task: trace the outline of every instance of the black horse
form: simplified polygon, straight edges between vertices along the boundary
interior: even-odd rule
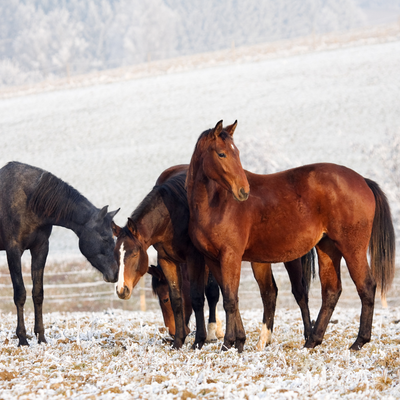
[[[107,212],[107,206],[99,210],[75,189],[50,173],[38,168],[17,162],[11,162],[0,169],[0,250],[5,250],[13,286],[14,294],[14,302],[17,308],[17,317],[18,321],[16,333],[19,339],[19,345],[28,345],[24,322],[23,309],[26,299],[26,293],[21,270],[21,257],[24,251],[29,249],[32,257],[31,270],[33,285],[32,293],[35,315],[35,322],[34,331],[39,343],[45,342],[42,314],[43,294],[43,274],[49,247],[49,238],[53,225],[65,227],[74,231],[79,238],[79,248],[82,253],[94,267],[102,273],[105,282],[116,282],[118,277],[118,267],[113,255],[114,243],[111,227],[112,219],[118,211]]]

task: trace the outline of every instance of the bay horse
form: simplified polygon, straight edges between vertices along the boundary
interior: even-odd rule
[[[158,253],[158,262],[169,284],[171,305],[173,310],[176,328],[173,347],[180,348],[183,344],[187,334],[184,321],[181,289],[182,281],[181,264],[186,262],[189,274],[191,299],[196,321],[196,334],[193,348],[201,348],[207,338],[204,319],[204,282],[205,266],[204,257],[193,244],[188,234],[189,218],[189,209],[185,184],[189,165],[179,165],[167,169],[159,177],[154,188],[143,200],[128,219],[126,226],[122,228],[113,223],[113,232],[117,238],[114,254],[119,266],[119,275],[117,289],[117,295],[122,299],[128,299],[139,280],[148,271],[148,261],[147,250],[152,244]],[[252,269],[260,290],[264,308],[262,331],[256,348],[260,350],[270,343],[272,334],[277,291],[270,264],[252,262]],[[292,291],[301,310],[304,326],[304,334],[307,339],[311,333],[311,323],[308,305],[308,287],[311,276],[311,257],[304,257],[285,263],[292,286]]]
[[[175,321],[170,299],[170,295],[168,282],[159,264],[157,266],[151,265],[147,271],[152,277],[151,283],[153,294],[157,296],[163,317],[165,326],[168,328],[169,333],[173,338],[175,335]],[[209,308],[209,318],[207,328],[207,333],[206,342],[214,342],[223,337],[221,322],[217,317],[217,304],[220,296],[218,284],[212,274],[208,272],[206,280],[205,294]],[[184,320],[187,333],[190,331],[188,325],[192,311],[192,307],[190,295],[190,282],[186,264],[181,264],[182,284],[181,293],[182,291],[182,299],[184,307]]]
[[[394,277],[395,238],[389,205],[385,195],[376,183],[343,166],[325,163],[308,165],[269,175],[261,175],[245,172],[242,167],[238,150],[232,138],[238,122],[224,128],[220,120],[214,128],[204,131],[197,140],[187,176],[187,193],[190,211],[189,234],[194,244],[205,256],[206,262],[221,288],[226,316],[226,331],[224,341],[224,349],[234,345],[241,353],[245,340],[245,334],[238,308],[238,290],[242,260],[262,262],[286,262],[297,258],[316,247],[318,257],[322,296],[322,305],[316,322],[305,344],[305,348],[313,348],[321,343],[328,323],[341,293],[340,262],[343,257],[357,289],[362,305],[358,336],[350,349],[357,350],[370,341],[376,286],[380,287],[382,295],[386,293]],[[371,269],[368,264],[367,255],[368,248],[370,253]]]
[[[111,222],[118,210],[113,212],[107,212],[107,206],[99,210],[75,189],[52,174],[39,168],[17,162],[10,162],[0,169],[0,251],[5,249],[14,292],[14,300],[17,310],[17,326],[16,333],[19,340],[18,346],[28,345],[24,320],[23,310],[26,299],[26,292],[23,280],[21,266],[21,256],[25,250],[30,250],[32,259],[31,268],[31,273],[33,284],[32,294],[35,316],[34,332],[38,339],[38,343],[46,342],[42,314],[42,308],[44,295],[43,288],[43,273],[49,249],[49,238],[54,224],[70,229],[75,232],[79,239],[79,247],[81,252],[95,268],[101,272],[106,282],[116,282],[118,275],[118,266],[113,257],[114,243],[111,227]]]

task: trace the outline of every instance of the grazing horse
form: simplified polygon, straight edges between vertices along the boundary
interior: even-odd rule
[[[322,305],[311,335],[306,340],[305,347],[313,348],[322,342],[325,331],[341,292],[340,267],[341,257],[345,259],[351,277],[355,284],[362,303],[359,333],[350,349],[358,350],[370,340],[373,315],[375,291],[378,284],[384,296],[392,281],[394,274],[395,241],[390,209],[385,195],[376,183],[343,166],[325,163],[308,165],[269,175],[252,174],[243,170],[233,136],[237,123],[223,128],[221,120],[215,127],[202,133],[198,140],[191,160],[187,177],[187,191],[190,213],[189,233],[195,246],[205,254],[206,263],[221,287],[226,315],[226,332],[224,342],[226,349],[235,345],[239,352],[243,350],[245,335],[238,308],[238,290],[242,260],[264,262],[284,262],[295,259],[316,247],[319,264],[319,273],[322,291]],[[367,255],[368,247],[371,258],[371,270],[368,264]]]
[[[113,231],[117,238],[115,249],[115,258],[119,264],[119,276],[116,294],[122,299],[128,299],[135,285],[148,269],[147,249],[152,245],[158,251],[158,262],[169,284],[171,304],[175,319],[176,329],[173,347],[180,348],[183,344],[187,333],[184,322],[181,288],[182,284],[181,263],[186,263],[189,275],[191,300],[196,319],[196,335],[193,347],[201,348],[206,339],[204,316],[204,283],[205,265],[203,256],[192,243],[188,234],[189,211],[185,184],[189,165],[178,165],[165,170],[158,179],[154,188],[139,205],[128,220],[126,226],[122,228],[113,223]],[[263,325],[257,349],[263,349],[271,340],[276,302],[277,290],[270,264],[253,262],[252,266],[254,275],[259,286],[264,308]],[[285,263],[292,285],[292,291],[301,309],[306,339],[311,335],[311,323],[308,305],[308,285],[311,278],[311,257],[305,257]]]
[[[26,299],[26,292],[22,276],[21,265],[21,257],[24,251],[29,249],[32,257],[31,272],[33,284],[32,294],[35,314],[35,320],[34,331],[38,338],[38,343],[45,342],[42,314],[43,294],[43,274],[49,247],[49,238],[53,225],[65,227],[74,231],[78,236],[80,250],[92,265],[101,272],[106,282],[116,282],[118,275],[118,266],[113,257],[114,243],[111,227],[111,221],[117,211],[108,213],[107,206],[100,210],[93,205],[76,190],[52,174],[41,169],[17,162],[11,162],[0,169],[0,250],[5,250],[13,286],[14,294],[14,302],[17,308],[17,317],[18,321],[16,333],[19,340],[19,345],[28,345],[24,320],[23,309]]]
[[[175,337],[175,321],[170,299],[169,287],[168,282],[160,266],[152,266],[149,267],[148,272],[152,277],[152,288],[153,292],[158,298],[165,325],[168,328],[170,336]],[[219,300],[219,287],[215,279],[209,272],[205,288],[205,294],[209,307],[209,317],[206,342],[214,342],[223,337],[222,329],[220,320],[217,321],[217,311],[216,307]],[[181,264],[182,282],[182,298],[184,306],[184,319],[187,333],[189,330],[188,325],[192,312],[192,308],[190,294],[190,282],[186,264]]]

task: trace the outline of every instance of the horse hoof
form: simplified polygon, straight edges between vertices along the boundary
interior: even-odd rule
[[[321,344],[322,341],[317,341],[314,339],[310,338],[305,342],[304,347],[305,348],[307,348],[312,349]]]
[[[233,345],[227,342],[224,342],[221,348],[221,351],[228,351],[232,346]]]
[[[179,340],[177,340],[179,341],[175,340],[172,346],[173,349],[181,349],[183,345],[183,341]]]
[[[361,350],[365,343],[369,342],[369,340],[366,341],[357,339],[350,348],[350,350],[357,351]]]
[[[202,342],[196,342],[191,346],[191,350],[201,350],[205,342],[204,341]]]
[[[238,351],[238,353],[242,353],[244,348],[244,343],[246,342],[242,341],[236,341],[235,343],[235,347]]]

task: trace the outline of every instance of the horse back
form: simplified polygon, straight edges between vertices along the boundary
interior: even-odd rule
[[[370,235],[375,211],[375,199],[364,178],[353,170],[335,164],[322,163],[308,165],[269,175],[261,175],[246,173],[251,189],[249,198],[244,204],[242,216],[239,223],[242,234],[247,230],[248,241],[245,252],[244,259],[257,261],[256,255],[267,252],[270,256],[269,262],[295,259],[308,252],[326,233],[334,240],[348,234],[357,227],[362,227],[366,235]],[[268,242],[268,251],[261,249]],[[241,208],[239,202],[236,207]]]
[[[156,181],[156,185],[160,185],[164,183],[171,178],[180,174],[183,173],[187,174],[187,173],[189,166],[188,164],[179,164],[181,165],[176,165],[169,168],[163,171]]]

